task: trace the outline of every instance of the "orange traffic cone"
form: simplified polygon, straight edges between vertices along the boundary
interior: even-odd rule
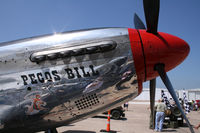
[[[111,111],[109,109],[107,119],[107,126],[106,130],[102,130],[104,129],[100,130],[101,133],[116,133],[116,131],[114,131],[110,130],[110,117]]]
[[[110,111],[109,109],[108,113],[107,126],[107,127],[106,131],[109,132],[110,132]]]

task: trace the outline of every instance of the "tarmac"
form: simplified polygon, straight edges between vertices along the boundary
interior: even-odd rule
[[[125,117],[118,120],[111,119],[111,130],[115,131],[118,133],[154,133],[156,132],[151,129],[149,129],[149,114],[150,116],[149,103],[147,102],[137,102],[133,101],[135,102],[129,102],[129,106],[128,111],[125,112]],[[107,116],[102,114],[100,114],[92,118],[89,118],[85,120],[65,126],[57,128],[58,132],[61,133],[100,133],[100,130],[105,129],[106,129],[107,120]],[[190,133],[189,129],[185,123],[184,121],[184,125],[183,127],[175,128],[164,128],[163,131],[165,133]],[[192,125],[197,125],[200,121],[200,111],[191,111],[187,116]],[[200,129],[198,130],[194,129],[195,133],[200,133]]]

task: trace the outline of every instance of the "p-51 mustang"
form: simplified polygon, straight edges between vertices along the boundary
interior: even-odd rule
[[[180,105],[176,96],[173,88],[167,76],[166,72],[172,69],[182,62],[187,56],[189,52],[189,47],[187,43],[181,39],[167,33],[157,32],[159,9],[159,0],[143,0],[147,29],[145,27],[143,23],[136,14],[134,20],[136,29],[124,28],[103,28],[69,32],[42,36],[19,40],[0,44],[0,132],[29,132],[45,131],[56,132],[56,127],[62,126],[82,120],[118,106],[134,98],[140,94],[142,90],[142,83],[146,81],[150,80],[150,85],[151,107],[152,115],[154,114],[155,80],[159,75],[171,94],[179,108],[192,132],[194,132]]]

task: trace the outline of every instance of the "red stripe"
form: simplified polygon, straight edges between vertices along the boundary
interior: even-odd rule
[[[138,33],[137,30],[133,29],[128,28],[130,29],[128,29],[129,34],[129,38],[132,52],[134,63],[136,71],[138,82],[138,96],[142,91],[142,82],[146,81],[145,80],[145,67],[144,58],[140,38]]]

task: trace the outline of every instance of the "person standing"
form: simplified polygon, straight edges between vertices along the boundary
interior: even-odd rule
[[[156,114],[155,125],[155,129],[154,130],[158,132],[158,131],[161,132],[162,131],[165,114],[165,111],[167,108],[165,104],[163,99],[159,99],[161,100],[158,100],[158,104],[155,106]]]
[[[124,102],[124,107],[127,112],[128,110],[128,102],[126,102],[125,104]]]

